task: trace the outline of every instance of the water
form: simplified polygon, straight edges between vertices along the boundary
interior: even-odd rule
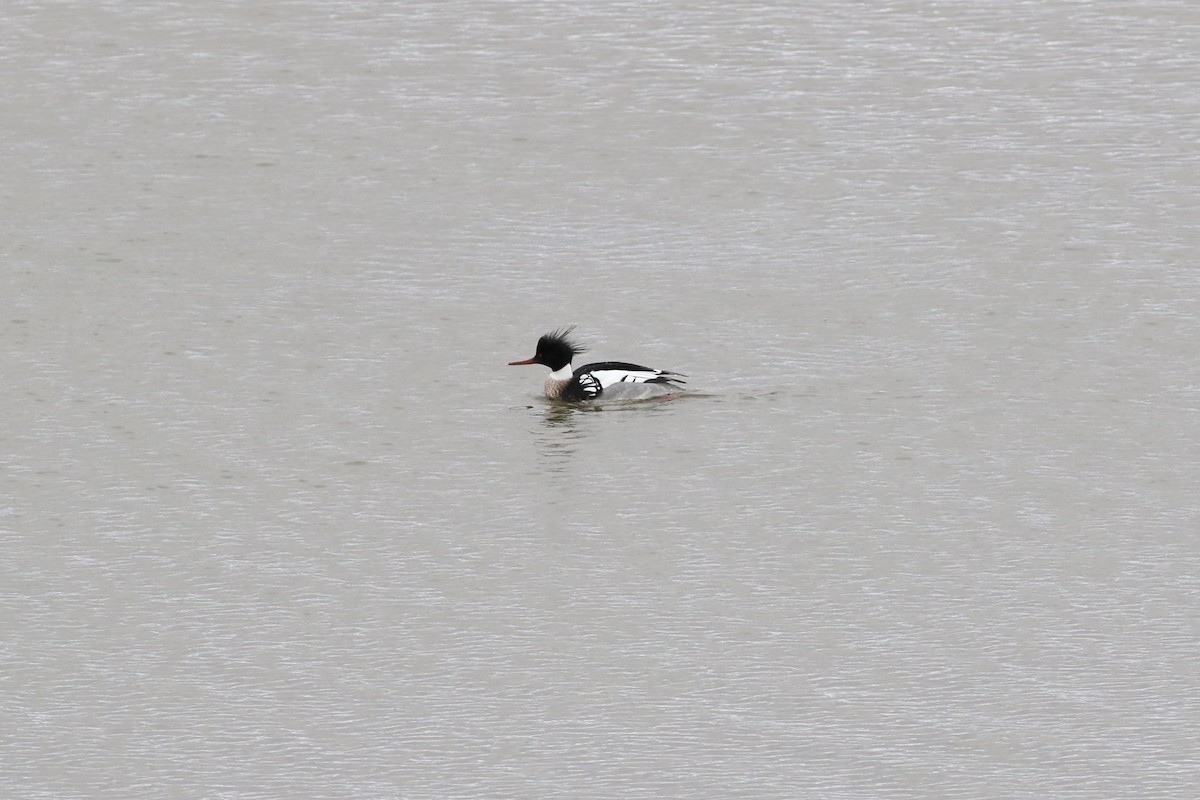
[[[0,631],[4,643],[0,783],[7,798],[316,797],[1189,798],[1200,784],[1200,527],[1197,378],[1200,332],[1198,92],[1200,11],[1184,2],[795,4],[297,2],[10,4],[1,12],[4,262]],[[509,367],[548,329],[576,322],[593,355],[689,373],[696,394],[678,401],[573,410],[538,398],[545,370]]]

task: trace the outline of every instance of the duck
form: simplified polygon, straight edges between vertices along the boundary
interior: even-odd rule
[[[548,332],[538,339],[535,356],[524,360],[509,362],[510,366],[541,364],[552,370],[544,385],[545,396],[551,400],[571,402],[595,401],[601,399],[643,399],[669,396],[679,391],[687,376],[681,373],[647,367],[627,362],[609,361],[587,364],[578,368],[573,367],[573,359],[587,349],[572,337],[575,325]]]

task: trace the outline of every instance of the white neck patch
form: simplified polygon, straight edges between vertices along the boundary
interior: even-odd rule
[[[573,370],[572,366],[569,362],[567,365],[551,373],[549,377],[550,379],[562,381],[569,380],[573,377]]]

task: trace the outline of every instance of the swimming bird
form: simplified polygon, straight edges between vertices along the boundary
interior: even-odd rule
[[[626,362],[597,362],[574,369],[572,365],[574,357],[587,349],[571,338],[575,325],[545,334],[539,338],[535,355],[527,360],[510,362],[509,366],[540,364],[553,370],[543,385],[546,398],[573,402],[600,399],[641,399],[669,394],[679,389],[685,375],[669,371],[650,368]]]

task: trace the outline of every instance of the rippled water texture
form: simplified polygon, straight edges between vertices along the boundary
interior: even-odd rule
[[[1200,382],[1200,147],[1200,6],[1165,0],[1014,3],[346,2],[12,2],[0,9],[2,236],[0,340],[0,795],[6,798],[862,798],[1195,798],[1200,781]],[[694,394],[675,401],[574,408],[544,401],[542,367],[511,368],[546,330],[575,323],[591,357],[686,372]]]

